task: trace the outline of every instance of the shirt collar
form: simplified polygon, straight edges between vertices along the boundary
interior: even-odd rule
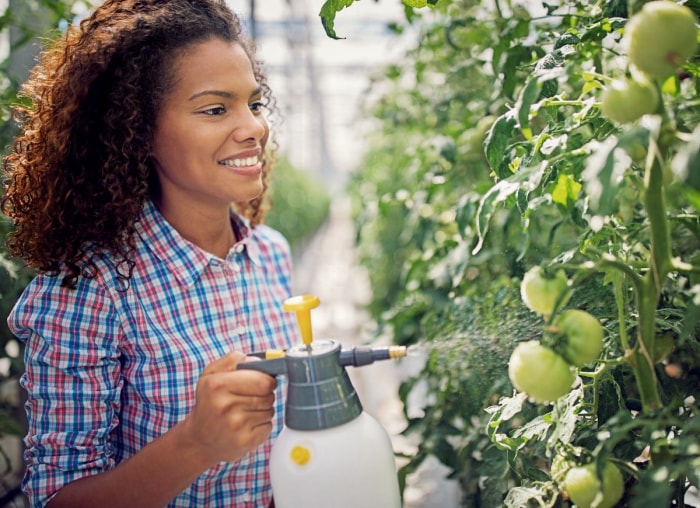
[[[204,250],[182,237],[178,231],[166,221],[152,201],[147,200],[135,226],[137,233],[150,251],[162,261],[182,285],[189,286],[196,281],[212,260],[220,260],[217,256]],[[231,259],[239,253],[246,253],[251,261],[256,264],[260,264],[260,250],[253,238],[253,231],[249,223],[245,218],[241,217],[232,210],[231,219],[234,223],[239,235],[239,240],[232,248],[227,258]]]
[[[228,256],[230,256],[240,250],[242,245],[250,260],[256,265],[260,265],[260,247],[256,239],[255,233],[248,220],[232,211],[231,212],[231,219],[236,229],[239,240],[232,248]]]

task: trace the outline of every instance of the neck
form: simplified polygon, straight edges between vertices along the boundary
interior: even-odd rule
[[[181,236],[204,250],[224,259],[237,240],[236,234],[232,224],[229,209],[215,211],[209,210],[199,210],[195,209],[187,210],[180,208],[170,208],[159,203],[157,205],[164,218],[179,232]]]

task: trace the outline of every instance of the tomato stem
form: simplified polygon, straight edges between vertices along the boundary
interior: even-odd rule
[[[579,371],[579,376],[595,379],[599,378],[610,366],[605,362],[601,362],[596,368],[595,370],[591,371]]]
[[[623,351],[627,352],[630,348],[629,339],[627,333],[626,311],[627,307],[627,295],[624,284],[625,278],[623,273],[615,273],[612,277],[613,284],[615,295],[615,300],[617,304],[617,308],[619,327],[619,335]]]
[[[664,120],[657,140],[650,139],[644,182],[645,186],[643,201],[649,223],[651,246],[649,271],[645,274],[642,285],[637,291],[637,306],[638,316],[637,343],[631,355],[632,364],[642,403],[642,407],[645,412],[662,407],[654,364],[653,355],[656,330],[656,314],[663,281],[673,268],[670,234],[664,198],[663,168],[666,152],[666,132],[671,122],[662,111]]]

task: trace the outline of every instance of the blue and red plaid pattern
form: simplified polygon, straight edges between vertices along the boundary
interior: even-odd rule
[[[119,268],[108,255],[98,259],[94,278],[80,278],[76,290],[60,288],[60,278],[43,274],[30,283],[8,319],[11,329],[26,345],[26,371],[20,382],[29,395],[26,407],[29,421],[24,488],[34,507],[43,506],[66,483],[107,470],[135,453],[186,417],[193,406],[197,379],[207,364],[233,350],[248,352],[287,347],[299,340],[294,316],[282,309],[283,301],[291,295],[291,258],[288,244],[280,234],[265,225],[250,229],[245,221],[234,216],[243,239],[234,246],[225,260],[203,251],[180,236],[149,201],[137,224],[135,266],[128,286],[119,275]],[[266,507],[271,499],[268,464],[270,440],[237,463],[222,463],[204,473],[168,506],[177,507]],[[280,431],[283,421],[283,379],[279,381],[273,437]]]

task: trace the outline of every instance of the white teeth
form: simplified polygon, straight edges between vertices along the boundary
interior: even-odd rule
[[[243,167],[252,166],[258,163],[258,158],[255,156],[251,156],[251,157],[235,159],[229,159],[221,161],[220,164],[227,166],[234,167]]]

